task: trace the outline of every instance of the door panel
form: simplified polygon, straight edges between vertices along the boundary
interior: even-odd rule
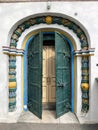
[[[71,103],[71,82],[70,78],[71,74],[71,61],[70,54],[71,56],[70,48],[68,44],[64,39],[63,36],[57,33],[55,33],[55,44],[56,60],[56,116],[59,117],[65,113],[69,111],[70,111]]]
[[[55,50],[54,46],[43,46],[43,103],[47,103],[46,104],[50,103],[54,103],[55,101]]]
[[[54,46],[50,46],[48,50],[50,51],[48,51],[49,57],[48,62],[49,60],[48,67],[48,71],[49,69],[48,76],[50,78],[50,82],[48,86],[49,88],[49,102],[54,103],[56,99],[55,88],[56,88],[55,79],[55,50]]]
[[[29,110],[40,118],[41,118],[42,114],[42,37],[40,32],[39,34],[35,35],[35,36],[31,42],[29,43],[28,50],[28,108]]]

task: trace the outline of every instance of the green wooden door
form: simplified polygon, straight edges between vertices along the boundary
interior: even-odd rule
[[[40,32],[39,34],[35,35],[35,36],[31,42],[29,43],[28,50],[28,109],[33,113],[40,118],[42,118],[42,37]]]
[[[64,36],[58,33],[55,33],[55,45],[56,61],[56,117],[59,117],[65,113],[69,111],[70,111],[71,107],[71,79],[70,81],[71,77],[71,56],[70,47],[66,40],[62,37]]]

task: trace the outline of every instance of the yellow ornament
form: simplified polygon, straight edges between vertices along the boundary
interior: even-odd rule
[[[89,101],[87,99],[83,99],[83,103],[88,103]]]
[[[47,24],[51,24],[52,22],[52,17],[51,16],[47,16],[45,19],[45,20]]]
[[[9,82],[9,88],[16,88],[16,82]]]
[[[87,83],[82,83],[81,85],[82,89],[87,90],[89,89],[89,84]]]

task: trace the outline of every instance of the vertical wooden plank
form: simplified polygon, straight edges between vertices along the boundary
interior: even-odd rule
[[[28,109],[33,113],[40,118],[42,117],[42,37],[40,32],[39,34],[35,35],[34,39],[31,41],[28,47]]]
[[[69,111],[70,111],[71,107],[71,56],[70,47],[61,34],[55,33],[55,44],[56,60],[56,116],[59,117],[65,113]]]

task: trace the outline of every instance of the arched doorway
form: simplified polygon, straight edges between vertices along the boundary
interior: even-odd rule
[[[28,102],[28,108],[29,110],[40,118],[42,117],[42,108],[45,107],[51,108],[55,108],[56,112],[56,117],[59,117],[65,113],[67,113],[69,111],[73,111],[72,105],[74,100],[73,94],[72,83],[72,67],[73,69],[72,58],[71,47],[68,41],[63,35],[57,32],[45,32],[43,33],[41,32],[33,36],[29,42],[28,46],[27,59],[28,60],[27,64],[28,76]]]
[[[24,108],[24,110],[27,110],[27,97],[25,93],[26,93],[26,85],[27,80],[25,80],[26,78],[24,71],[26,71],[26,58],[22,58],[23,63],[22,67],[24,67],[25,68],[21,68],[19,64],[18,66],[18,62],[19,58],[16,56],[20,56],[25,57],[26,53],[24,49],[28,44],[24,44],[21,51],[21,44],[23,41],[22,42],[18,41],[20,37],[23,38],[22,36],[22,34],[27,31],[24,30],[28,30],[28,32],[31,26],[31,31],[33,31],[44,28],[53,28],[62,30],[71,36],[72,42],[72,43],[76,43],[72,46],[76,45],[76,49],[74,46],[73,52],[75,56],[81,56],[81,68],[83,69],[78,69],[81,73],[81,77],[79,81],[77,79],[78,85],[81,87],[77,87],[76,81],[77,80],[72,77],[73,80],[71,80],[72,82],[75,81],[76,87],[80,89],[76,95],[80,94],[80,90],[82,96],[77,103],[77,106],[75,103],[76,109],[75,107],[75,112],[77,112],[76,108],[77,109],[80,111],[84,112],[88,112],[89,108],[89,60],[88,56],[92,55],[90,54],[91,50],[89,50],[89,40],[88,38],[89,36],[84,26],[76,20],[73,18],[67,17],[67,19],[65,15],[65,17],[58,16],[61,15],[47,14],[45,16],[41,14],[40,15],[31,17],[29,17],[23,20],[23,22],[18,22],[17,24],[17,28],[15,25],[15,28],[11,34],[9,47],[3,47],[3,52],[8,55],[9,55],[9,97],[9,111],[12,112],[16,110],[16,108],[19,109],[16,106],[16,100],[18,104],[18,98],[16,98],[16,91],[18,86],[19,90],[21,88],[20,86],[22,86],[23,96],[24,100],[23,101],[23,107],[21,107],[21,109]],[[23,75],[21,79],[24,81],[21,85],[21,80],[18,84],[18,75],[17,77],[19,71],[17,70],[21,70]],[[87,91],[85,91],[85,84],[87,87]],[[82,107],[78,109],[78,106],[80,106]],[[78,62],[79,61],[75,62],[73,62],[77,64]],[[35,25],[39,25],[37,27],[37,29]],[[72,67],[74,70],[78,70],[76,69],[75,69]],[[81,102],[80,105],[78,103]],[[23,86],[24,86],[25,86],[24,89]],[[44,27],[41,26],[43,25]],[[20,62],[21,64],[21,59]],[[73,82],[72,85],[74,84]],[[75,100],[76,102],[76,97]],[[82,92],[81,90],[82,88]]]

